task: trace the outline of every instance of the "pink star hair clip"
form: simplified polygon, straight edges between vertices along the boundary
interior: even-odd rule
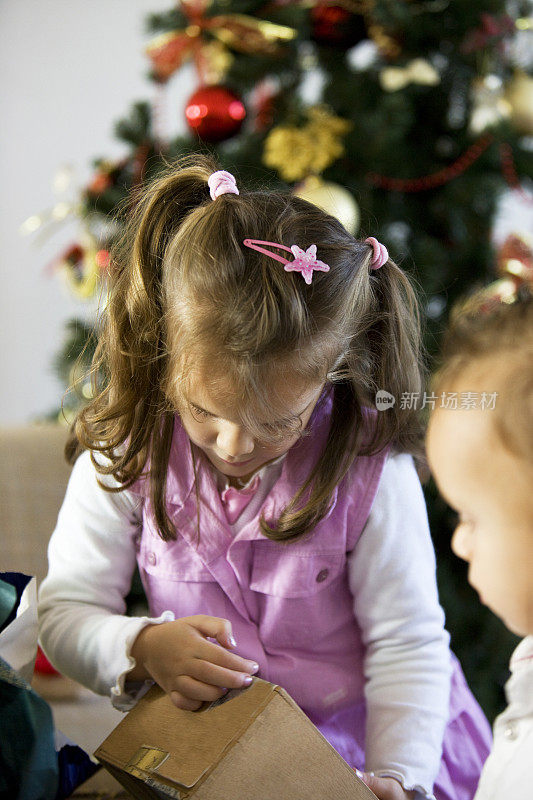
[[[316,259],[316,253],[317,249],[314,243],[305,251],[300,248],[296,245],[292,245],[290,248],[283,245],[272,242],[252,239],[248,238],[242,241],[245,246],[265,254],[272,258],[277,260],[284,264],[285,271],[297,271],[301,273],[306,283],[311,284],[314,271],[328,272],[330,267],[322,261]],[[282,256],[269,251],[258,245],[268,245],[286,250],[294,255],[294,260],[290,261]]]

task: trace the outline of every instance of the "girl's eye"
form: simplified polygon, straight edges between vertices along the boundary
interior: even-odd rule
[[[299,420],[293,423],[292,422],[285,425],[274,425],[264,424],[262,427],[262,435],[260,438],[266,443],[270,442],[274,444],[290,438],[299,437],[303,437],[306,433],[302,428],[301,421]]]
[[[208,412],[190,403],[189,405],[190,411],[192,416],[199,421],[204,420],[213,416]]]
[[[274,438],[272,439],[282,438],[287,435],[287,428],[277,426],[268,424],[264,424],[260,427],[262,432],[267,439]]]

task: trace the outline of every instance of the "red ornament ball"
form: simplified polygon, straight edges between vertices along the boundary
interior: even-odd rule
[[[186,105],[185,112],[186,119],[190,129],[204,141],[213,143],[225,140],[238,133],[246,116],[246,110],[241,100],[234,92],[223,86],[206,86],[197,90],[189,99]]]
[[[344,48],[351,47],[368,37],[364,17],[359,14],[355,14],[341,6],[331,5],[327,3],[314,5],[310,13],[312,27],[311,34],[311,39],[320,44]]]

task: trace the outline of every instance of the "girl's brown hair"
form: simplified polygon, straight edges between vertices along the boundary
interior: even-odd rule
[[[451,311],[449,324],[443,340],[440,361],[431,380],[432,391],[437,395],[457,388],[460,378],[482,379],[486,389],[497,388],[497,396],[491,418],[502,443],[515,455],[529,460],[533,459],[533,294],[525,284],[509,302],[487,303],[487,290],[476,292],[458,302]]]
[[[419,393],[424,383],[421,355],[420,316],[416,296],[407,275],[390,259],[380,270],[371,270],[372,247],[353,238],[336,218],[294,195],[261,190],[222,195],[212,202],[206,180],[219,167],[210,156],[194,154],[171,165],[146,189],[129,221],[124,236],[112,254],[108,300],[93,365],[94,399],[78,414],[67,454],[73,460],[82,449],[90,449],[99,474],[112,474],[121,485],[113,491],[128,488],[146,472],[149,476],[150,496],[160,534],[165,541],[175,538],[175,531],[166,511],[165,486],[175,413],[180,403],[180,388],[196,358],[231,375],[240,395],[269,408],[268,376],[283,368],[305,379],[327,379],[333,386],[332,417],[326,446],[309,477],[272,527],[261,521],[264,536],[279,541],[292,541],[306,534],[328,511],[331,495],[357,455],[372,455],[390,444],[423,460],[423,425],[418,411],[399,401],[403,393]],[[330,265],[329,273],[315,272],[310,286],[296,272],[287,273],[278,262],[241,244],[247,237],[306,248],[316,243],[318,258]],[[371,438],[363,444],[363,408],[373,406],[375,392],[383,388],[396,398],[394,406],[376,414]],[[94,453],[102,453],[107,461],[95,460]]]

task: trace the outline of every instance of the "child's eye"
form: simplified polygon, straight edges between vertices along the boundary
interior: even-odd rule
[[[189,403],[189,408],[192,416],[199,421],[212,417],[212,415],[208,412],[203,409],[198,407],[191,403]]]
[[[289,438],[302,437],[307,433],[302,429],[301,420],[293,421],[283,424],[263,424],[261,439],[267,443],[269,442],[274,443],[282,441]]]

